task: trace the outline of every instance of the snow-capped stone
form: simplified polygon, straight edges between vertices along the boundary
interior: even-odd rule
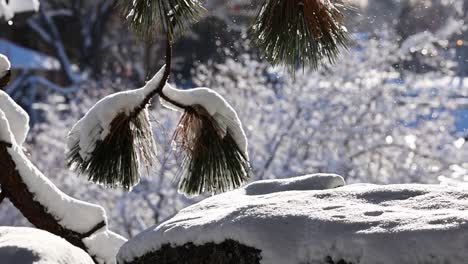
[[[176,89],[169,84],[168,84],[163,88],[163,93],[170,99],[186,106],[195,105],[199,105],[205,108],[210,115],[214,118],[222,129],[229,132],[243,153],[248,159],[248,146],[247,139],[240,120],[236,112],[230,104],[217,92],[211,89],[202,87],[185,90]],[[181,111],[180,109],[168,102],[161,99],[162,105],[172,110]]]
[[[369,184],[356,184],[333,188],[340,185],[340,179],[334,175],[319,175],[319,181],[325,189],[318,191],[312,176],[282,181],[270,181],[251,184],[242,189],[211,197],[197,204],[183,210],[171,219],[156,227],[152,227],[133,238],[120,249],[118,256],[118,263],[129,262],[148,253],[157,251],[163,245],[181,246],[190,243],[201,245],[211,242],[220,243],[229,239],[237,241],[241,244],[261,250],[262,264],[276,264],[323,263],[327,257],[337,260],[344,260],[350,263],[371,264],[464,263],[468,258],[466,247],[468,240],[468,189],[435,185],[427,185],[415,184],[382,186]],[[288,189],[284,186],[295,186]]]
[[[154,90],[162,79],[165,68],[165,66],[163,66],[146,85],[141,88],[133,90],[118,92],[105,97],[99,101],[74,125],[69,133],[67,145],[69,149],[73,148],[78,142],[80,149],[80,156],[85,160],[89,159],[96,146],[97,141],[105,139],[109,132],[112,120],[119,114],[123,113],[130,114],[135,108],[141,104],[146,96]],[[145,109],[145,114],[148,115],[148,114]]]
[[[37,264],[94,264],[92,258],[83,250],[71,244],[64,239],[48,232],[37,229],[21,227],[0,227],[0,263],[28,264],[32,263]]]
[[[29,117],[27,113],[6,93],[0,89],[0,109],[4,114],[9,122],[9,127],[15,140],[18,145],[22,145],[26,139],[27,135],[29,131]]]

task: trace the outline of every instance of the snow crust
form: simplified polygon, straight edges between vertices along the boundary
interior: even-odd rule
[[[120,248],[127,240],[123,237],[113,232],[106,229],[102,230],[83,240],[83,241],[88,248],[91,255],[96,256],[97,261],[102,264],[110,264],[116,262],[116,256]]]
[[[80,156],[85,160],[89,160],[90,157],[95,148],[97,141],[105,139],[109,132],[112,120],[119,114],[123,113],[130,114],[137,106],[141,104],[145,97],[155,89],[156,89],[163,76],[165,66],[163,66],[146,85],[141,88],[133,90],[118,92],[105,97],[99,101],[86,113],[84,117],[77,122],[69,132],[67,146],[70,149],[78,143],[80,148]],[[145,109],[145,113],[148,117],[148,113]]]
[[[319,175],[315,186],[313,176],[302,177],[297,180],[283,181],[265,181],[249,185],[244,188],[212,197],[183,210],[173,218],[158,226],[152,227],[133,238],[120,249],[118,256],[118,262],[130,261],[147,253],[157,250],[164,244],[183,245],[189,242],[199,245],[209,242],[220,243],[227,239],[232,239],[261,250],[262,264],[276,264],[323,263],[327,255],[337,261],[341,259],[351,263],[370,264],[465,263],[468,258],[466,247],[468,243],[468,188],[460,188],[435,185],[421,185],[415,184],[382,186],[369,184],[354,184],[331,189],[339,180],[336,175],[329,175],[328,180],[326,175]],[[295,188],[279,187],[297,184]],[[321,185],[324,190],[316,190]]]
[[[9,128],[11,131],[13,136],[16,143],[21,146],[25,141],[27,137],[29,130],[29,117],[27,113],[6,93],[0,89],[0,111],[2,111],[6,118],[9,122]],[[12,140],[8,140],[7,142],[12,142]]]
[[[211,89],[202,87],[185,90],[176,89],[169,84],[168,84],[163,88],[163,93],[172,100],[173,100],[184,105],[202,105],[207,111],[218,123],[224,131],[229,131],[235,141],[248,159],[248,146],[247,139],[240,120],[236,112],[230,104],[217,92]],[[173,110],[182,111],[180,109],[168,102],[161,99],[161,103],[166,107]]]
[[[93,260],[86,252],[79,248],[74,246],[62,238],[48,232],[37,229],[21,227],[0,227],[0,263],[28,264],[94,264]]]

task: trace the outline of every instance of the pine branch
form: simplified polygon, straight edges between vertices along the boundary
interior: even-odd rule
[[[88,249],[82,240],[83,235],[60,224],[60,220],[48,212],[47,208],[36,200],[33,193],[30,192],[27,186],[23,181],[16,167],[16,164],[7,150],[13,146],[11,144],[0,141],[0,182],[2,190],[1,195],[5,195],[11,202],[28,220],[31,223],[36,227],[52,233],[65,239],[72,244],[88,252]]]
[[[168,34],[172,36],[184,32],[188,25],[199,20],[205,10],[198,0],[120,0],[119,4],[129,22],[136,32],[149,41],[153,40],[155,35],[160,34]]]
[[[274,65],[285,65],[294,73],[297,66],[307,66],[316,69],[324,58],[330,62],[333,63],[338,55],[341,47],[346,47],[349,41],[347,30],[343,25],[343,16],[342,11],[346,6],[333,0],[265,0],[265,1],[258,14],[256,21],[252,27],[252,32],[256,43],[260,49],[264,52],[267,59]]]
[[[179,189],[185,193],[191,195],[197,195],[204,192],[213,193],[221,193],[239,187],[248,180],[249,176],[250,166],[248,159],[234,140],[229,130],[225,132],[220,128],[216,120],[201,106],[196,105],[185,111],[175,132],[173,137],[173,141],[178,148],[179,154],[182,160],[182,168],[180,178]]]

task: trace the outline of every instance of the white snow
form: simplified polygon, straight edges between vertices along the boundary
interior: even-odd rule
[[[0,78],[1,78],[6,75],[6,71],[10,70],[11,66],[11,64],[8,58],[4,55],[0,53]],[[1,6],[1,2],[0,4]]]
[[[13,134],[12,135],[10,127],[7,117],[4,112],[0,109],[0,141],[7,142],[5,143],[10,143],[15,142],[15,140]]]
[[[341,176],[332,174],[316,174],[312,175],[307,175],[291,178],[281,179],[277,179],[265,180],[254,182],[244,187],[247,195],[259,195],[280,192],[288,191],[311,190],[319,190],[330,189],[340,187],[345,185],[345,181]]]
[[[220,243],[227,239],[232,239],[261,250],[262,264],[276,264],[323,263],[328,255],[336,261],[341,259],[353,263],[368,264],[465,263],[468,258],[466,247],[468,243],[468,188],[460,188],[435,185],[421,185],[415,184],[382,186],[369,184],[354,184],[332,189],[316,190],[320,184],[323,188],[340,186],[340,179],[335,175],[328,176],[319,174],[317,184],[313,184],[314,180],[311,176],[301,178],[297,181],[266,181],[249,185],[244,188],[212,197],[185,209],[171,219],[157,227],[152,227],[133,238],[120,249],[118,256],[118,262],[130,261],[147,253],[157,250],[164,244],[183,245],[189,242],[199,245],[209,242]],[[256,189],[258,195],[248,195],[249,190]],[[289,185],[295,188],[282,188]],[[306,190],[308,185],[311,190]]]
[[[28,264],[94,264],[93,260],[86,252],[79,248],[74,246],[62,238],[48,232],[37,229],[21,227],[0,227],[0,257],[1,263]]]
[[[115,263],[117,253],[120,248],[127,240],[123,237],[113,232],[106,229],[104,229],[83,240],[85,244],[89,249],[89,254],[96,256],[96,260],[102,264],[109,263]]]
[[[39,0],[10,0],[8,4],[5,0],[0,0],[0,18],[2,18],[5,20],[9,20],[13,18],[16,12],[17,13],[33,11],[37,11],[39,8],[39,4],[40,6]]]
[[[6,1],[7,0],[0,0],[0,19],[9,20],[14,17],[14,13],[9,6]]]
[[[210,115],[215,119],[223,130],[229,131],[235,141],[241,150],[248,159],[248,146],[247,139],[240,120],[236,112],[230,104],[217,92],[211,89],[202,87],[185,90],[176,89],[167,83],[162,92],[170,99],[184,105],[199,105],[205,108]],[[161,99],[161,103],[167,108],[180,111],[177,107]]]
[[[9,126],[17,144],[21,146],[25,142],[27,135],[29,131],[29,117],[27,113],[6,93],[0,89],[0,109],[4,114],[9,122]]]
[[[39,0],[11,0],[9,4],[9,5],[11,9],[14,13],[26,12],[33,11],[38,11],[39,9],[40,4]]]
[[[95,148],[97,141],[105,139],[109,132],[111,122],[118,114],[123,113],[130,114],[137,106],[141,104],[145,97],[156,88],[162,78],[165,67],[164,65],[160,70],[143,88],[115,93],[105,97],[96,103],[86,114],[86,115],[75,124],[69,133],[67,145],[70,149],[78,143],[80,148],[80,155],[84,160],[88,160]],[[145,109],[145,113],[148,119],[148,113]]]

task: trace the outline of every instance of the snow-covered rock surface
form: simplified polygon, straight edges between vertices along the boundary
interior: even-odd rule
[[[112,120],[119,114],[124,113],[129,114],[138,106],[143,102],[144,98],[156,88],[163,76],[165,65],[160,70],[144,87],[133,90],[119,92],[105,97],[96,103],[86,114],[86,115],[75,124],[69,133],[67,145],[69,149],[73,148],[78,142],[80,149],[80,156],[85,160],[89,159],[96,146],[97,141],[105,139],[109,132]],[[146,109],[144,114],[148,115]]]
[[[25,142],[26,138],[29,131],[29,117],[27,113],[15,102],[11,99],[9,95],[4,92],[5,91],[0,90],[0,109],[4,114],[9,122],[9,126],[17,144],[21,146]]]
[[[72,245],[64,239],[50,233],[38,229],[18,227],[0,227],[0,263],[23,264],[94,264],[93,260],[86,252],[79,248]]]
[[[229,238],[241,243],[261,250],[262,264],[276,264],[323,263],[326,257],[358,264],[368,264],[465,263],[468,259],[468,189],[433,185],[421,185],[415,184],[382,186],[369,184],[356,184],[333,188],[341,185],[340,178],[335,175],[321,175],[317,177],[312,176],[282,181],[264,181],[251,184],[242,189],[212,197],[185,209],[171,219],[157,227],[153,227],[143,232],[128,242],[119,250],[118,262],[131,261],[147,253],[156,251],[164,244],[179,246],[190,242],[199,245],[209,242],[221,243]],[[317,190],[320,186],[325,189]]]
[[[207,111],[217,122],[224,131],[229,131],[242,152],[248,157],[248,145],[244,130],[243,129],[242,124],[236,112],[230,104],[219,94],[213,90],[208,88],[198,88],[183,90],[176,89],[167,83],[162,92],[170,99],[187,106],[194,105],[202,105]],[[161,99],[161,103],[167,108],[180,111],[177,107]]]

